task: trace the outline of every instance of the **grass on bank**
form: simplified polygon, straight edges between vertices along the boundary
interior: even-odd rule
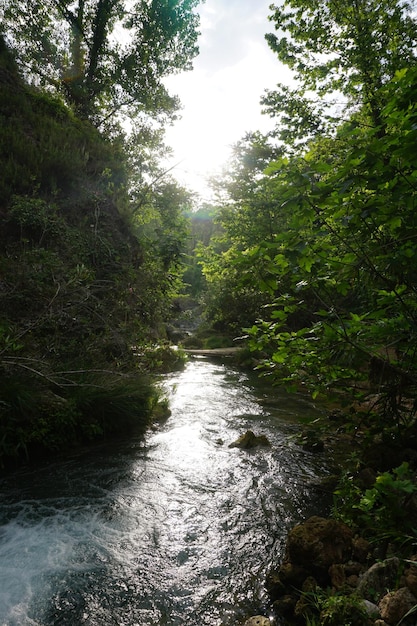
[[[142,435],[150,425],[154,413],[161,411],[160,393],[152,380],[146,374],[119,375],[108,372],[89,372],[67,374],[67,384],[46,385],[30,376],[2,376],[0,384],[0,468],[53,455],[65,454],[78,445],[87,444],[97,440],[129,433]]]

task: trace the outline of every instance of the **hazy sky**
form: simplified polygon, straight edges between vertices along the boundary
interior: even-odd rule
[[[167,143],[174,148],[175,154],[169,165],[182,161],[173,172],[180,183],[200,193],[204,199],[208,194],[205,178],[220,169],[230,154],[230,146],[238,141],[246,131],[259,130],[265,131],[273,125],[268,117],[261,115],[260,97],[266,88],[271,88],[288,77],[263,37],[268,32],[273,32],[273,24],[268,21],[270,0],[207,0],[199,9],[201,20],[199,44],[200,53],[194,62],[194,71],[171,77],[165,81],[169,91],[178,95],[183,103],[182,119],[167,131]]]

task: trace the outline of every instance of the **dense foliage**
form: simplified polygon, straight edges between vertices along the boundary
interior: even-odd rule
[[[94,120],[96,124],[109,120],[114,124],[114,114],[119,111],[137,117],[151,116],[153,120],[173,114],[180,103],[169,95],[162,81],[165,76],[191,67],[191,60],[197,52],[196,46],[198,17],[193,10],[200,0],[138,0],[130,3],[120,0],[32,0],[28,2],[20,0],[0,0],[0,17],[3,31],[9,44],[13,46],[21,71],[33,82],[61,94],[80,117]]]
[[[171,303],[180,283],[180,257],[187,233],[182,211],[190,202],[189,194],[163,174],[157,159],[164,149],[158,132],[142,127],[129,140],[121,134],[110,137],[99,132],[90,122],[79,118],[60,100],[24,83],[12,54],[2,39],[0,61],[0,109],[1,215],[0,404],[0,465],[14,457],[18,459],[59,451],[107,434],[145,429],[159,397],[149,375],[161,361],[161,349],[156,357],[150,346],[165,339],[165,323],[171,315]]]
[[[412,14],[411,3],[395,0],[357,0],[346,4],[339,0],[321,1],[287,0],[281,4],[271,6],[273,12],[270,18],[278,32],[266,35],[267,41],[280,60],[293,70],[295,87],[278,85],[277,89],[266,93],[262,100],[267,112],[278,120],[275,134],[288,144],[294,141],[301,143],[319,134],[325,134],[338,125],[341,113],[350,114],[360,107],[365,111],[370,123],[377,127],[381,124],[380,109],[384,102],[379,89],[399,71],[414,63],[417,26]]]
[[[332,390],[363,399],[365,393],[368,397],[367,411],[355,419],[389,438],[391,431],[402,433],[415,422],[417,382],[416,289],[416,176],[415,155],[417,103],[415,87],[417,76],[414,41],[416,22],[407,5],[401,2],[309,3],[299,0],[288,0],[271,15],[279,33],[266,37],[280,58],[295,71],[296,88],[291,96],[268,93],[263,101],[279,123],[271,137],[249,136],[235,148],[235,160],[221,182],[224,198],[217,215],[224,232],[222,250],[206,249],[204,270],[218,306],[214,317],[230,324],[231,301],[234,311],[245,311],[252,321],[246,325],[252,347],[256,351],[266,372],[291,387],[308,386],[315,394]],[[330,96],[339,99],[339,106],[331,106]],[[241,324],[242,313],[234,318]]]

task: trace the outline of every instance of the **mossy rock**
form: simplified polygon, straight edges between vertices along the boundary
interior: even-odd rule
[[[234,442],[229,445],[229,448],[251,449],[257,447],[262,446],[266,447],[270,446],[270,442],[265,435],[261,435],[257,436],[250,429],[242,435]]]

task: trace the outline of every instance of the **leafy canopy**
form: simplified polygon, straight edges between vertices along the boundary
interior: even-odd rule
[[[286,142],[301,142],[327,130],[340,122],[340,117],[350,114],[360,106],[365,107],[375,126],[380,123],[379,113],[381,106],[378,90],[394,76],[396,71],[406,67],[415,61],[415,44],[417,33],[417,26],[412,14],[412,3],[395,0],[355,0],[349,3],[338,0],[285,0],[281,5],[271,5],[273,12],[270,18],[277,32],[265,35],[269,45],[277,55],[279,60],[293,70],[296,88],[281,85],[274,91],[267,91],[262,101],[266,111],[278,120],[276,135]]]
[[[251,324],[246,330],[264,372],[293,388],[309,387],[315,395],[331,389],[363,399],[363,389],[375,395],[369,414],[360,418],[389,437],[393,430],[404,433],[413,423],[417,409],[414,395],[417,388],[416,281],[416,211],[417,174],[415,165],[417,68],[413,39],[417,23],[404,2],[378,2],[356,0],[352,3],[288,0],[275,8],[272,18],[279,32],[268,39],[280,58],[293,69],[299,88],[286,99],[285,92],[268,102],[272,113],[281,122],[275,134],[283,142],[266,150],[271,141],[254,135],[240,143],[235,161],[221,183],[227,196],[218,214],[224,231],[221,249],[206,252],[204,269],[220,310],[229,301],[220,298],[222,292],[234,297],[234,311],[247,310],[248,293],[256,294],[256,305],[250,307]],[[344,119],[337,119],[328,99],[332,94],[345,99]],[[230,306],[222,312],[225,318],[232,311]]]
[[[191,60],[197,54],[198,16],[194,11],[200,0],[75,0],[33,0],[29,3],[23,0],[0,0],[0,13],[3,31],[27,77],[37,84],[58,91],[80,116],[100,123],[113,113],[122,110],[130,115],[170,116],[178,107],[177,99],[169,96],[162,80],[167,75],[191,68]]]

